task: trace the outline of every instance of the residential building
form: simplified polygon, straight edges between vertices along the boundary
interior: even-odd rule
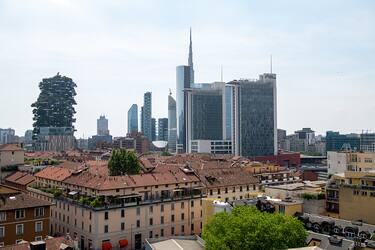
[[[39,241],[45,238],[49,233],[50,211],[50,207],[53,203],[32,197],[15,189],[4,186],[0,186],[0,194],[2,198],[0,201],[0,246],[6,246],[20,243],[24,240],[29,241]]]
[[[189,144],[190,144],[189,152],[192,153],[200,153],[219,154],[232,154],[232,144],[231,140],[191,140]]]
[[[112,135],[95,135],[88,139],[88,149],[93,150],[99,148],[105,149],[106,148],[110,148],[112,143]]]
[[[375,174],[373,171],[369,172],[362,172],[346,171],[346,172],[333,175],[327,184],[326,191],[326,208],[329,215],[343,219],[353,221],[360,221],[371,224],[375,224],[375,218],[373,215],[373,209],[375,206]]]
[[[11,166],[23,165],[24,163],[24,155],[25,153],[23,149],[19,145],[15,144],[2,144],[4,145],[0,145],[0,167]]]
[[[154,139],[152,137],[152,93],[150,92],[146,92],[144,95],[144,101],[142,109],[142,124],[143,128],[142,133],[150,140]]]
[[[360,149],[360,136],[357,134],[348,134],[346,135],[338,133],[340,132],[327,131],[326,136],[326,150],[329,151],[353,150],[355,151]]]
[[[156,120],[157,119],[153,118],[151,120],[151,141],[156,141],[157,137],[156,130]]]
[[[285,199],[289,197],[303,199],[302,195],[304,194],[308,194],[316,196],[323,194],[323,198],[324,200],[324,196],[326,183],[325,181],[302,181],[302,182],[287,184],[267,186],[264,189],[265,195],[275,198],[280,199]]]
[[[249,157],[254,156],[277,155],[277,109],[276,74],[270,74],[266,73],[261,75],[258,80],[235,80],[228,83],[232,88],[233,113],[232,122],[232,142],[234,154]]]
[[[79,249],[91,248],[96,249],[125,247],[128,243],[131,249],[143,249],[145,238],[169,237],[175,235],[185,235],[200,234],[202,229],[201,224],[201,198],[205,197],[204,188],[199,179],[189,167],[182,165],[177,166],[164,164],[153,170],[137,175],[108,176],[107,162],[90,161],[75,169],[69,169],[57,167],[47,167],[36,174],[36,187],[27,189],[33,196],[52,201],[56,204],[52,209],[51,228],[51,233],[68,233],[78,239]],[[52,194],[54,187],[62,191],[61,195]],[[76,197],[85,197],[80,199]]]
[[[370,152],[375,152],[375,133],[362,133],[360,136],[360,149],[361,151]]]
[[[72,127],[38,127],[39,132],[36,136],[36,140],[34,142],[34,149],[38,151],[66,151],[71,150],[75,148],[75,142],[74,131]]]
[[[375,170],[375,152],[355,152],[351,151],[343,152],[336,152],[330,151],[332,152],[327,152],[327,160],[328,174],[344,173],[346,171],[352,171],[367,172]]]
[[[205,243],[203,239],[202,239],[197,235],[194,235],[190,236],[179,236],[164,238],[165,237],[159,238],[146,239],[145,246],[145,250],[167,250],[171,249],[188,250],[204,250]]]
[[[115,148],[123,148],[131,150],[133,150],[139,154],[143,154],[149,152],[150,150],[150,142],[148,138],[141,133],[139,132],[134,132],[130,134],[129,134],[125,137],[118,137],[114,139],[113,146]]]
[[[99,119],[97,119],[97,135],[101,136],[105,136],[109,135],[108,123],[108,119],[105,118],[105,115],[101,115]]]
[[[128,133],[138,132],[138,108],[137,104],[132,104],[131,108],[129,109],[127,115],[128,121],[127,125],[128,127]]]
[[[297,136],[299,140],[306,140],[307,144],[309,145],[315,143],[315,132],[309,128],[303,128],[303,129],[295,131],[295,133]]]
[[[34,240],[29,242],[25,241],[22,242],[18,244],[10,245],[0,248],[3,250],[20,250],[33,249],[54,250],[60,249],[61,250],[72,250],[76,249],[75,246],[76,244],[74,240],[68,235],[64,236],[58,237],[53,237],[49,236],[46,238],[42,240],[34,241]]]
[[[35,182],[35,177],[31,174],[27,172],[18,171],[9,175],[5,178],[4,183],[5,185],[10,186],[16,188],[20,190],[26,190],[27,187],[31,185]]]
[[[298,152],[286,152],[279,150],[277,155],[263,156],[261,156],[249,157],[250,160],[265,163],[269,163],[278,165],[282,167],[287,167],[291,169],[298,169],[301,165],[301,160],[300,153]]]
[[[15,130],[10,128],[6,129],[1,129],[0,127],[0,144],[8,144],[15,143],[16,141],[16,139]]]
[[[168,141],[168,118],[159,118],[158,121],[158,134],[157,139],[160,141]]]
[[[171,153],[176,153],[177,131],[177,127],[176,110],[176,102],[175,100],[170,93],[168,97],[168,151]]]

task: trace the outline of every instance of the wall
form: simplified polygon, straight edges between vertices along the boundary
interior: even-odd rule
[[[0,167],[7,166],[15,165],[19,165],[24,164],[24,152],[23,150],[21,151],[0,151]]]

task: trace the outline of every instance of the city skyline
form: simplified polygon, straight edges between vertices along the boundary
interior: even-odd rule
[[[185,9],[178,4],[162,1],[152,6],[163,12],[174,12],[172,16],[154,14],[155,10],[144,3],[121,3],[112,2],[99,12],[102,5],[98,2],[89,7],[88,2],[58,1],[36,1],[32,4],[15,1],[2,1],[0,5],[0,21],[3,56],[0,60],[4,71],[0,75],[1,86],[15,91],[2,96],[0,128],[14,128],[17,135],[23,135],[26,130],[32,128],[32,109],[30,105],[39,96],[38,85],[42,78],[54,76],[58,72],[73,79],[77,86],[76,137],[95,135],[96,129],[95,121],[100,114],[105,114],[110,121],[110,132],[115,136],[126,135],[127,110],[133,103],[142,104],[143,93],[149,91],[153,94],[153,118],[167,117],[168,107],[168,89],[172,89],[173,97],[176,98],[175,81],[175,66],[187,63],[189,44],[189,26],[193,31],[194,73],[196,82],[211,82],[220,80],[220,65],[224,65],[224,82],[242,78],[257,78],[258,74],[270,72],[269,57],[273,53],[273,70],[278,76],[278,127],[287,130],[289,134],[303,127],[311,127],[319,134],[332,130],[344,133],[355,132],[360,133],[362,129],[373,130],[374,118],[363,115],[374,110],[375,104],[370,99],[375,87],[370,83],[375,76],[373,71],[374,61],[370,56],[375,48],[375,32],[371,28],[374,18],[374,4],[368,1],[340,3],[341,12],[333,17],[329,15],[338,2],[325,3],[324,8],[318,4],[302,4],[295,1],[288,1],[295,6],[289,11],[288,5],[274,2],[267,20],[254,12],[258,8],[266,8],[265,4],[240,2],[230,5],[230,11],[225,11],[228,6],[224,3],[208,2],[202,3],[194,2],[185,7],[193,13],[192,17],[177,17]],[[137,22],[127,22],[132,10],[135,14],[144,11],[150,16]],[[207,19],[203,13],[212,7],[214,16],[223,16],[224,21],[217,18]],[[52,17],[51,25],[45,25],[43,21]],[[97,34],[108,35],[102,38],[92,39]],[[163,26],[174,18],[174,24]],[[354,103],[361,103],[360,112]],[[58,31],[63,31],[67,35],[61,37]],[[300,24],[292,21],[301,17]],[[236,21],[227,19],[237,15]],[[19,34],[25,38],[20,41]]]

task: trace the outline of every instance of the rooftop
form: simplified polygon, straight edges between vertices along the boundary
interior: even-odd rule
[[[12,210],[17,209],[29,208],[38,207],[48,206],[52,205],[51,203],[43,200],[37,199],[28,195],[24,193],[19,192],[19,193],[12,195],[7,195],[4,200],[0,198],[0,211]]]
[[[189,250],[203,250],[204,248],[204,241],[198,236],[195,235],[191,236],[185,236],[169,238],[159,238],[147,239],[146,242],[146,246],[151,248],[153,250],[168,250],[172,249]]]
[[[21,185],[26,185],[34,181],[35,181],[35,177],[27,172],[18,171],[6,177],[5,181],[12,183],[13,183]]]
[[[62,237],[50,238],[45,239],[44,241],[46,244],[46,250],[51,250],[62,249],[61,246],[68,246],[72,248],[70,249],[74,249],[74,243],[70,236],[63,236]],[[30,250],[30,246],[29,248],[30,243],[26,242],[23,243],[14,245],[4,246],[6,247],[1,247],[1,250]]]
[[[0,146],[0,151],[25,151],[17,144],[3,144],[1,145]]]

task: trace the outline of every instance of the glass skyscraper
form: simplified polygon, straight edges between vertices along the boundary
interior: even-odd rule
[[[277,154],[277,121],[276,74],[266,74],[260,75],[259,80],[245,80],[233,81],[227,84],[232,85],[232,102],[233,100],[232,113],[232,143],[235,155],[248,156],[260,156],[273,155]]]
[[[168,141],[168,118],[159,118],[158,121],[158,131],[157,140],[162,141]]]
[[[150,140],[152,140],[152,96],[151,92],[146,92],[144,95],[144,103],[142,111],[143,124],[142,125],[143,129],[142,133]]]
[[[176,150],[177,132],[177,127],[176,129],[177,124],[176,113],[176,101],[175,101],[170,92],[170,94],[168,97],[168,151],[175,154]]]
[[[133,104],[129,110],[128,111],[128,129],[128,133],[137,132],[138,132],[138,108],[137,104]]]

